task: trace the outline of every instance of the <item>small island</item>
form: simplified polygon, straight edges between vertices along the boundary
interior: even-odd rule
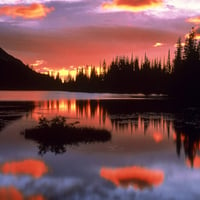
[[[78,145],[82,143],[86,143],[86,144],[98,142],[106,142],[111,140],[111,133],[108,131],[104,129],[98,129],[86,127],[79,127],[75,126],[78,122],[67,124],[66,121],[65,117],[60,116],[56,116],[56,117],[50,120],[48,120],[44,117],[39,118],[39,123],[37,127],[30,129],[26,129],[23,133],[22,131],[22,135],[24,135],[25,139],[37,141],[36,142],[40,145],[38,146],[39,150],[39,154],[43,155],[44,154],[49,151],[54,153],[56,154],[65,152],[67,146],[76,145]]]

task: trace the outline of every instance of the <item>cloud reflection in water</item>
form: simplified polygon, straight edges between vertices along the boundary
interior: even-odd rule
[[[29,175],[35,178],[39,178],[43,176],[44,174],[48,172],[48,168],[44,162],[40,160],[28,159],[27,160],[19,161],[17,161],[7,162],[2,165],[0,169],[5,174],[22,175]]]
[[[11,187],[0,188],[0,199],[3,200],[23,200],[23,197],[20,191],[19,191],[14,187],[13,186]]]
[[[118,187],[123,187],[127,188],[127,187],[131,186],[135,189],[144,190],[142,189],[150,188],[161,185],[163,183],[164,179],[164,172],[160,170],[152,170],[147,168],[135,166],[131,167],[117,168],[116,169],[110,168],[102,168],[100,171],[100,176],[107,180],[111,181],[113,183]]]

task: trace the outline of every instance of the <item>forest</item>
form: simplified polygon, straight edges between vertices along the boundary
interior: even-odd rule
[[[140,61],[138,57],[116,57],[107,67],[105,59],[101,67],[101,72],[99,76],[94,66],[89,77],[85,74],[83,69],[78,72],[75,80],[69,77],[67,82],[64,83],[65,90],[72,91],[97,92],[108,92],[125,93],[164,94],[172,96],[198,96],[198,92],[200,88],[200,41],[197,40],[195,36],[195,31],[193,27],[192,29],[186,38],[183,46],[181,38],[178,39],[176,46],[175,56],[172,62],[169,49],[167,59],[163,61],[160,59],[151,60],[145,55],[143,61]]]

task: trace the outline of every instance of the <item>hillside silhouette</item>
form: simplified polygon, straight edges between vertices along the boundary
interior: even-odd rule
[[[63,87],[62,86],[61,80],[54,80],[54,78],[47,75],[37,73],[30,68],[21,61],[18,59],[10,55],[1,48],[0,49],[0,77],[1,75],[0,82],[0,89],[3,90],[9,89],[10,90],[59,90]]]

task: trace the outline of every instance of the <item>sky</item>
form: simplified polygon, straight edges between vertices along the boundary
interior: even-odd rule
[[[0,0],[0,47],[16,57],[21,59],[24,63],[32,66],[38,71],[43,71],[51,69],[57,70],[70,69],[77,66],[94,65],[98,66],[104,59],[109,63],[116,56],[131,56],[132,54],[141,58],[146,53],[149,58],[162,58],[167,57],[168,50],[171,49],[171,57],[174,57],[175,43],[180,36],[184,41],[184,37],[194,26],[200,34],[198,26],[200,23],[200,0],[100,0]]]

